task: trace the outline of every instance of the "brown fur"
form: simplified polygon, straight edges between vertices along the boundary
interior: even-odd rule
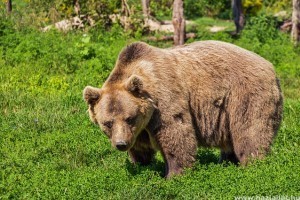
[[[190,167],[195,161],[197,146],[216,147],[221,149],[221,161],[240,162],[243,166],[252,158],[262,158],[269,150],[273,139],[279,127],[282,113],[282,94],[272,64],[261,57],[253,53],[231,44],[214,41],[204,41],[169,49],[159,49],[140,42],[132,44],[122,51],[114,69],[101,89],[93,88],[89,86],[84,90],[84,97],[89,105],[89,111],[92,121],[97,122],[111,140],[112,144],[121,150],[128,151],[132,161],[144,164],[150,163],[157,149],[161,152],[166,163],[166,177],[180,173],[186,167]]]

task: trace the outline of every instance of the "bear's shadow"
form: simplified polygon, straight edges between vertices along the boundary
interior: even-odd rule
[[[142,174],[146,171],[148,171],[157,172],[162,178],[165,174],[165,163],[162,161],[158,159],[154,159],[154,161],[149,165],[145,166],[137,164],[135,165],[128,159],[126,159],[126,167],[129,173],[134,176],[137,175]],[[203,165],[207,166],[213,163],[214,164],[219,164],[219,155],[216,155],[213,150],[207,149],[200,149],[197,154],[196,159],[196,165]]]
[[[217,156],[214,149],[199,149],[197,155],[196,159],[197,163],[199,163],[201,165],[208,165],[212,163],[215,164],[219,164],[220,152]]]
[[[151,162],[151,164],[147,165],[133,164],[128,158],[126,161],[126,166],[127,170],[132,176],[136,176],[137,175],[142,174],[147,171],[151,171],[157,173],[162,177],[164,176],[165,170],[165,166],[164,162],[156,159]]]

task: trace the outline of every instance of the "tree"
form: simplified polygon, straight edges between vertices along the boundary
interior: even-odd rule
[[[122,5],[121,3],[122,6],[121,11],[124,16],[129,17],[131,15],[130,8],[127,2],[127,0],[123,0],[121,1]]]
[[[295,45],[299,45],[300,37],[300,0],[293,0],[293,6],[292,23],[292,27],[291,36],[293,41]]]
[[[79,0],[73,0],[73,3],[75,14],[80,17],[80,7]]]
[[[174,0],[173,7],[173,14],[172,21],[174,28],[174,45],[180,45],[184,44],[185,38],[185,22],[184,15],[183,0]]]
[[[143,14],[144,19],[148,19],[150,15],[150,0],[142,0],[142,4]]]
[[[11,13],[12,9],[12,1],[11,0],[7,0],[6,4],[7,12],[10,13]]]
[[[232,6],[234,21],[236,28],[236,34],[240,32],[243,29],[244,25],[244,16],[242,8],[242,1],[240,0],[232,0]]]

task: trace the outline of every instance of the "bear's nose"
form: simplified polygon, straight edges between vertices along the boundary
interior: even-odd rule
[[[124,141],[118,141],[116,144],[116,148],[121,151],[125,151],[127,148],[127,143]]]

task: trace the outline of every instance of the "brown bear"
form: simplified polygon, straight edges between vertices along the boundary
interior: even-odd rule
[[[133,163],[149,164],[157,151],[161,152],[165,162],[167,177],[181,173],[185,167],[190,167],[194,163],[197,152],[197,146],[212,147],[217,147],[221,149],[221,156],[220,161],[230,161],[244,165],[253,158],[262,158],[269,150],[273,139],[279,127],[281,121],[283,101],[279,83],[271,63],[256,54],[229,43],[214,41],[203,41],[168,49],[160,49],[141,42],[133,43],[122,50],[113,70],[101,89],[88,86],[84,89],[84,98],[89,106],[89,114],[92,121],[99,125],[110,140],[113,146],[122,151],[128,151]]]

